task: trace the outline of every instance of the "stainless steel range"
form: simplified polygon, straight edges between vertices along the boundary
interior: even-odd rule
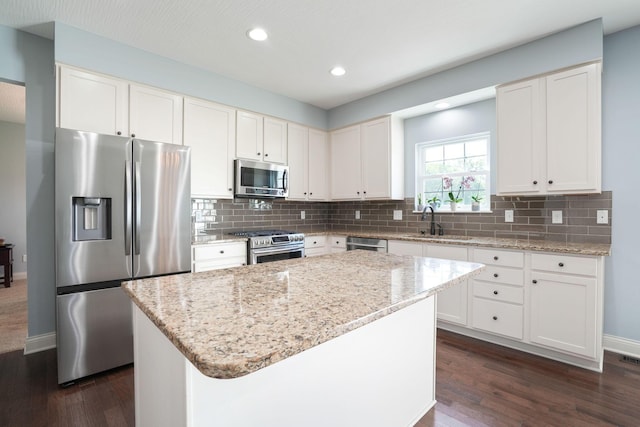
[[[232,232],[231,235],[248,237],[248,264],[255,264],[274,261],[299,258],[304,257],[304,234],[290,231],[280,230],[257,230],[255,231],[244,231]]]

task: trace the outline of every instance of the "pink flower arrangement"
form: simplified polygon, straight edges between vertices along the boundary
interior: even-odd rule
[[[453,186],[453,178],[447,177],[443,177],[443,189],[448,189],[450,190],[448,194],[450,202],[456,203],[460,203],[463,199],[459,198],[461,192],[463,188],[470,189],[472,183],[475,182],[475,178],[472,176],[463,176],[457,192],[455,196],[451,190]]]

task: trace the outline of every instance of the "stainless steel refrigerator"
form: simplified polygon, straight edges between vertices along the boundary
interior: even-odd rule
[[[55,153],[55,190],[58,384],[66,383],[85,376],[133,362],[132,314],[131,303],[120,287],[121,282],[132,279],[190,271],[190,147],[58,128],[56,132]]]

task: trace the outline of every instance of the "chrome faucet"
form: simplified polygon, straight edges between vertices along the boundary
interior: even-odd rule
[[[430,235],[436,235],[436,225],[434,215],[435,215],[433,207],[429,205],[428,205],[424,207],[421,218],[422,221],[425,221],[427,217],[427,208],[431,210],[430,232]],[[442,231],[442,228],[439,223],[438,227],[439,225]]]

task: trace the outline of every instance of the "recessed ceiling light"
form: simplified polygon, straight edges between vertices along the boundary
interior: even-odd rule
[[[248,37],[256,41],[263,41],[267,39],[268,37],[266,31],[260,28],[256,28],[249,30],[247,33]]]
[[[343,76],[346,72],[346,71],[343,67],[339,66],[332,68],[331,71],[330,71],[333,76]]]
[[[435,108],[440,109],[445,109],[450,107],[450,104],[446,102],[441,102],[437,104],[436,103]]]

